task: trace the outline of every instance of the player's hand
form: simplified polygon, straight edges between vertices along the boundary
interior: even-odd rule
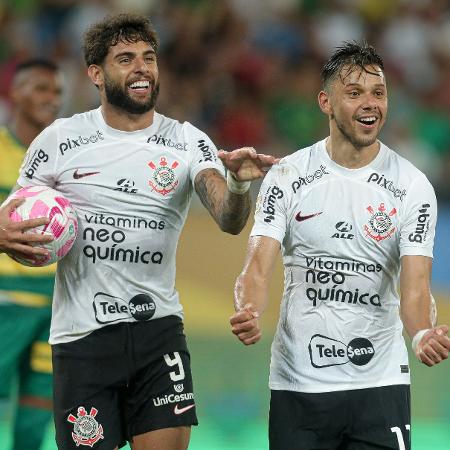
[[[229,152],[222,150],[218,151],[218,156],[222,161],[225,167],[234,174],[237,181],[249,181],[264,177],[271,166],[279,162],[279,159],[269,155],[262,154],[258,154],[254,148],[250,147],[245,147]]]
[[[450,350],[450,339],[448,336],[449,327],[446,325],[440,325],[429,330],[422,338],[419,342],[416,349],[416,356],[421,362],[430,367],[439,363],[448,358]]]
[[[47,255],[48,251],[42,248],[36,247],[34,245],[44,244],[52,241],[54,239],[50,236],[37,234],[25,233],[29,229],[50,223],[48,218],[31,219],[18,222],[12,222],[9,217],[12,211],[23,203],[25,199],[13,199],[4,206],[0,208],[0,253],[2,252],[21,257],[28,257],[36,255]]]
[[[245,345],[252,345],[259,341],[262,335],[258,321],[259,313],[253,309],[253,305],[247,304],[242,309],[231,316],[230,321],[232,333],[236,335],[241,342]]]

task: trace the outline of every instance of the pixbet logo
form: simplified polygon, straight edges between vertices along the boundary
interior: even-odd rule
[[[319,334],[313,335],[308,346],[312,366],[316,368],[324,368],[333,366],[346,364],[350,362],[355,365],[360,366],[368,364],[374,356],[375,352],[373,345],[368,339],[360,337],[352,339],[346,346],[343,342]]]
[[[154,134],[147,139],[147,143],[153,143],[167,147],[176,149],[177,150],[186,151],[188,150],[187,145],[187,143],[178,143],[171,140],[171,139],[161,135]]]
[[[86,137],[80,135],[76,138],[68,138],[63,142],[59,145],[59,149],[62,156],[68,150],[74,149],[91,143],[95,143],[100,140],[104,140],[103,133],[97,130],[96,134]]]
[[[395,198],[399,198],[401,202],[406,194],[406,189],[395,188],[393,181],[386,179],[384,175],[381,175],[377,173],[372,173],[369,177],[367,181],[369,183],[374,182],[378,185],[391,192]]]
[[[419,215],[417,219],[415,231],[408,236],[408,240],[411,242],[422,243],[426,238],[429,228],[429,219],[430,215],[427,210],[430,208],[430,204],[422,204],[422,206],[419,210]]]
[[[291,186],[292,186],[293,192],[295,193],[299,190],[301,186],[306,186],[316,180],[321,179],[324,175],[328,175],[330,173],[326,171],[326,167],[324,165],[320,165],[320,168],[316,170],[313,174],[308,174],[304,177],[299,177],[298,180],[294,181]]]

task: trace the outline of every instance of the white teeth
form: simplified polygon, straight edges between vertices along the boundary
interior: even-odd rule
[[[366,117],[358,119],[363,122],[372,122],[376,120],[376,117]]]
[[[148,88],[150,84],[149,81],[138,81],[133,83],[129,86],[132,88]]]

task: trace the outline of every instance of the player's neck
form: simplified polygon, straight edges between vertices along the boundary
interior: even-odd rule
[[[20,144],[27,148],[38,134],[43,131],[43,127],[39,125],[30,122],[30,121],[20,117],[21,116],[16,116],[13,120],[9,127],[11,131]]]
[[[378,140],[369,146],[361,147],[356,147],[346,139],[333,138],[331,135],[326,142],[326,149],[331,159],[340,166],[351,169],[356,169],[364,167],[371,163],[375,159],[379,152],[380,148],[380,144]]]
[[[142,114],[132,114],[108,104],[103,103],[101,107],[101,111],[104,119],[107,125],[115,129],[128,132],[141,130],[147,128],[152,125],[154,118],[154,109]]]

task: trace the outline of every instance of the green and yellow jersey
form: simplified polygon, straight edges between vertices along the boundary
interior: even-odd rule
[[[56,264],[50,266],[37,268],[24,266],[16,262],[3,253],[0,256],[0,301],[7,301],[25,306],[38,307],[47,306],[51,304],[51,299],[53,294],[54,276],[56,268]],[[26,149],[17,139],[9,129],[5,127],[0,127],[0,203],[3,203],[16,183],[20,166],[25,155]]]

